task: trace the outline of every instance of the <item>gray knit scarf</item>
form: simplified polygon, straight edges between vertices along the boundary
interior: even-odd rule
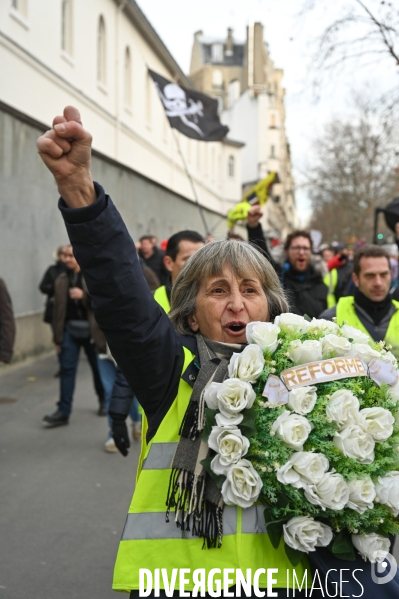
[[[204,391],[211,382],[223,382],[227,377],[229,360],[234,352],[239,353],[243,350],[246,344],[229,344],[214,341],[204,338],[201,334],[197,334],[197,345],[201,367],[194,385],[190,401],[179,431],[180,439],[173,460],[166,503],[167,507],[166,519],[169,523],[169,511],[175,507],[175,523],[184,531],[191,531],[193,536],[200,536],[208,548],[221,546],[223,533],[222,519],[223,507],[223,501],[220,489],[216,485],[214,480],[207,473],[201,463],[209,454],[208,442],[200,437],[205,425],[205,414]]]

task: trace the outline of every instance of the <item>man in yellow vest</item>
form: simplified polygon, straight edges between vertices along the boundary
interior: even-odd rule
[[[155,291],[154,296],[155,300],[162,306],[167,314],[170,309],[170,298],[171,290],[178,275],[181,269],[190,256],[203,246],[205,242],[204,238],[200,234],[195,231],[187,230],[183,230],[171,236],[168,241],[164,259],[164,265],[169,273],[169,277],[165,284],[160,287]]]
[[[339,325],[345,323],[360,330],[377,342],[383,340],[392,347],[392,352],[399,358],[399,302],[392,300],[390,293],[391,279],[391,272],[388,252],[381,247],[374,245],[366,245],[357,250],[354,257],[354,271],[352,276],[356,289],[353,296],[341,297],[335,307],[328,309],[321,314],[320,317],[331,321],[335,316]]]

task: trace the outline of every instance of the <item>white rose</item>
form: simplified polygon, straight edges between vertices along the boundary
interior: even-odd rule
[[[313,386],[309,386],[292,389],[289,393],[288,406],[295,412],[300,415],[304,415],[311,412],[315,405],[317,398],[317,387]]]
[[[368,560],[372,563],[381,562],[386,558],[386,556],[390,549],[390,542],[389,538],[383,537],[375,533],[371,533],[366,535],[351,535],[352,542],[365,561]]]
[[[297,488],[303,488],[306,484],[310,484],[319,482],[329,468],[329,461],[323,454],[310,452],[295,452],[286,463],[277,470],[276,474],[278,481],[285,485],[289,484]]]
[[[228,417],[223,414],[219,412],[215,414],[215,419],[217,426],[221,427],[238,426],[242,421],[244,417],[243,413],[238,413],[235,415],[230,414]]]
[[[334,445],[347,457],[355,459],[362,464],[371,464],[374,460],[374,452],[375,444],[371,435],[364,431],[364,430],[359,424],[349,424],[339,431],[335,433],[333,441]]]
[[[234,504],[244,508],[252,506],[257,500],[262,488],[262,482],[260,477],[252,465],[248,460],[242,459],[236,464],[230,466],[226,473],[226,479],[222,486],[221,493],[226,504]]]
[[[332,531],[330,527],[307,516],[298,516],[290,519],[287,523],[283,525],[284,533],[284,539],[287,545],[295,549],[306,553],[314,551],[316,547],[323,547],[328,546],[332,539],[333,535]]]
[[[323,319],[319,319],[313,318],[309,325],[309,332],[315,333],[316,332],[323,332],[327,331],[334,332],[339,330],[338,326],[335,322]]]
[[[359,417],[359,402],[357,398],[350,390],[343,389],[335,392],[331,395],[326,408],[326,414],[329,419],[337,423],[341,426],[348,424],[352,422],[354,423],[358,421]]]
[[[218,403],[218,407],[221,413],[227,417],[230,415],[235,415],[244,409],[251,408],[256,397],[256,394],[250,383],[239,379],[231,378],[224,381],[219,388],[217,393]]]
[[[322,349],[321,342],[317,340],[307,340],[303,342],[299,340],[295,340],[290,343],[288,350],[288,357],[296,364],[301,364],[308,363],[322,359]]]
[[[375,407],[371,408],[367,408],[360,410],[360,418],[359,422],[365,431],[371,435],[375,442],[382,442],[388,439],[392,435],[395,418],[389,410],[379,407]]]
[[[344,356],[348,354],[351,349],[351,344],[345,337],[341,337],[337,335],[333,334],[328,334],[321,339],[322,349],[323,356],[334,357]]]
[[[342,510],[348,502],[349,498],[349,489],[343,477],[338,473],[331,473],[327,472],[318,483],[305,486],[305,495],[310,503],[321,506],[323,509],[328,508],[334,510]]]
[[[269,322],[251,322],[246,327],[246,336],[248,343],[255,343],[260,347],[262,351],[267,351],[272,354],[278,346],[278,335],[281,329],[276,325]]]
[[[235,427],[219,427],[213,426],[208,439],[208,444],[210,448],[217,452],[211,463],[211,469],[216,474],[226,474],[227,469],[233,464],[237,463],[248,451],[250,444],[248,439],[242,435],[241,431]]]
[[[256,382],[263,370],[265,362],[262,351],[258,345],[250,344],[244,348],[244,350],[240,353],[233,353],[228,368],[228,373],[231,378],[236,378],[251,383]]]
[[[214,409],[219,409],[221,414],[228,420],[227,424],[237,424],[241,422],[243,417],[240,413],[245,409],[253,406],[256,395],[250,383],[241,380],[236,378],[230,378],[221,383],[211,383],[206,389],[204,393],[204,400],[209,408]],[[240,415],[240,418],[235,418]]]
[[[305,320],[302,316],[290,313],[283,313],[276,317],[273,324],[290,331],[295,331],[304,333],[308,331],[309,327],[309,322]]]
[[[240,424],[244,418],[243,414],[236,410],[236,414],[233,409],[230,413],[225,408],[224,413],[218,412],[215,417],[218,426],[231,426]],[[204,396],[204,400],[208,408],[218,410],[220,402],[218,398],[218,392],[223,387],[223,383],[217,383],[213,382],[205,389]],[[236,396],[233,401],[232,409],[234,406],[234,400],[236,400],[236,404],[240,405],[239,401],[237,402]]]
[[[368,344],[371,340],[368,334],[361,331],[356,328],[346,324],[341,327],[342,334],[353,343],[360,344]]]
[[[356,356],[360,358],[366,365],[374,358],[380,359],[381,357],[380,353],[369,346],[369,345],[361,343],[354,343],[352,346],[350,351],[348,355],[352,356]]]
[[[377,497],[381,503],[387,506],[393,510],[395,517],[399,514],[399,471],[392,471],[385,475],[386,476],[379,477],[375,483]]]
[[[399,401],[399,381],[395,384],[397,385],[389,386],[388,387],[387,392],[389,397],[396,402]]]
[[[374,484],[370,478],[364,478],[360,479],[352,479],[347,483],[349,490],[349,500],[347,507],[361,514],[363,514],[368,509],[372,509],[374,506],[373,502],[376,496],[376,492]]]
[[[288,446],[298,451],[302,451],[303,445],[307,439],[313,427],[309,421],[304,417],[296,414],[291,414],[289,411],[285,410],[274,422],[271,430]]]

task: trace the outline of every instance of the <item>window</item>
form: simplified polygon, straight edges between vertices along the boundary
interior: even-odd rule
[[[12,8],[13,8],[19,12],[23,15],[26,16],[27,12],[27,0],[12,0],[11,3]]]
[[[72,43],[72,0],[62,0],[61,29],[61,46],[62,50],[71,56],[73,52]]]
[[[125,51],[124,64],[124,102],[126,107],[131,107],[131,59],[130,48],[126,47]]]
[[[229,83],[228,93],[229,101],[229,107],[232,107],[240,95],[240,83],[238,80],[234,80]]]
[[[212,62],[216,63],[218,62],[222,62],[223,60],[223,44],[219,43],[213,43],[211,47]]]
[[[214,69],[212,73],[212,84],[214,88],[222,88],[223,84],[223,74],[221,70],[219,69]]]
[[[97,78],[99,83],[106,85],[106,35],[105,22],[103,16],[101,15],[98,22],[97,43]]]
[[[276,118],[274,114],[273,113],[270,117],[270,128],[276,128]]]
[[[235,165],[234,156],[230,155],[228,159],[228,176],[230,177],[234,177],[235,173]]]
[[[273,145],[271,145],[270,150],[270,158],[276,158],[275,146]]]

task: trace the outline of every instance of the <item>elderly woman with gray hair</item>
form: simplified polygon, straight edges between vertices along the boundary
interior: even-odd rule
[[[211,381],[220,382],[227,376],[227,366],[232,353],[242,351],[246,343],[245,326],[252,321],[267,321],[289,309],[276,274],[268,262],[256,249],[245,243],[233,241],[214,242],[197,251],[182,269],[173,289],[170,319],[154,300],[143,278],[133,242],[115,206],[99,185],[93,183],[89,169],[91,137],[82,127],[78,110],[68,106],[62,115],[54,119],[53,128],[38,140],[39,154],[55,177],[61,197],[59,204],[73,247],[89,289],[96,318],[106,336],[112,353],[143,406],[149,425],[139,465],[139,475],[120,544],[115,568],[113,589],[138,596],[145,569],[154,586],[160,586],[160,597],[172,595],[164,591],[175,575],[175,589],[190,591],[201,587],[214,596],[213,579],[216,589],[234,587],[241,575],[250,579],[249,594],[253,585],[286,596],[293,583],[293,569],[282,547],[274,549],[265,530],[262,506],[254,505],[247,509],[224,505],[219,488],[200,464],[209,450],[195,426],[203,390]],[[113,405],[114,439],[123,453],[127,453],[127,434],[124,422],[129,406]],[[302,582],[307,566],[301,563],[294,569],[297,580]]]

